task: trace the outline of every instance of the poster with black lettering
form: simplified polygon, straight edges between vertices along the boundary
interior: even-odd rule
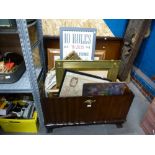
[[[61,27],[60,30],[60,59],[62,60],[68,56],[73,51],[77,53],[79,57],[83,60],[94,60],[94,55],[96,43],[96,31],[98,31],[94,28],[88,28],[70,27]]]

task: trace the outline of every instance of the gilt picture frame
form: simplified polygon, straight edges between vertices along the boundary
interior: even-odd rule
[[[109,79],[114,82],[115,81],[116,81],[119,69],[120,64],[120,60],[106,60],[90,61],[71,60],[56,60],[55,64],[56,74],[57,87],[59,88],[63,78],[64,70],[66,69],[74,71],[100,71],[102,72],[106,70],[108,73],[106,78]]]

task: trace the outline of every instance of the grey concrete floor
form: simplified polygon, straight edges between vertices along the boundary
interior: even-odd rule
[[[132,82],[129,83],[129,88],[132,90],[135,95],[133,102],[131,106],[127,117],[127,121],[123,124],[123,128],[117,128],[116,125],[112,124],[95,125],[77,126],[71,126],[65,127],[55,128],[52,133],[48,133],[46,134],[55,135],[143,135],[144,133],[140,126],[140,123],[146,111],[149,104],[150,104],[147,99],[146,99]]]

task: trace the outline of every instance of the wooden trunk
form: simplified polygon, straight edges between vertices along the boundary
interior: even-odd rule
[[[124,95],[103,96],[75,97],[56,97],[46,98],[44,97],[42,102],[42,106],[44,117],[45,124],[47,128],[50,127],[69,125],[95,124],[104,123],[114,123],[118,124],[123,123],[126,119],[127,115],[133,99],[134,95],[127,87]],[[123,40],[119,38],[113,38],[97,37],[96,42],[96,50],[100,50],[105,49],[106,51],[106,60],[120,60],[121,54],[121,49],[123,44]],[[58,49],[59,47],[59,37],[44,36],[44,48],[46,52],[45,52],[47,55],[47,49],[50,48]],[[88,101],[92,102],[91,105]],[[47,61],[47,56],[46,59]]]

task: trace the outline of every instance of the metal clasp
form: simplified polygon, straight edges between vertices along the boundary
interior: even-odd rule
[[[84,101],[84,103],[88,104],[86,105],[88,108],[92,106],[93,105],[91,104],[96,102],[96,100],[87,99],[89,100]]]

